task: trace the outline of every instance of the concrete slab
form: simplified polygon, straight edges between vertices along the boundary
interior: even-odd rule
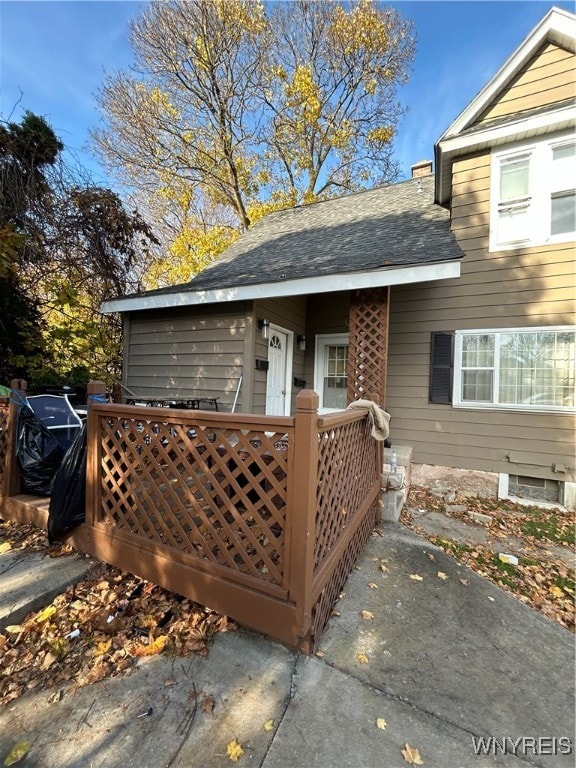
[[[54,703],[47,701],[52,691],[32,692],[0,713],[0,757],[2,761],[15,743],[28,740],[32,745],[24,763],[35,768],[146,768],[205,768],[231,765],[226,745],[236,738],[245,751],[238,765],[261,766],[276,730],[266,731],[263,724],[269,720],[279,723],[289,702],[295,655],[278,644],[248,631],[216,635],[207,657],[170,658],[159,656],[140,662],[136,670],[126,678],[113,679],[79,689],[67,688],[61,701]],[[215,704],[212,712],[202,712],[203,695],[213,697]],[[151,715],[137,717],[152,708]]]
[[[572,737],[574,728],[574,639],[571,633],[537,613],[413,533],[395,524],[382,524],[383,536],[371,538],[362,557],[360,569],[353,571],[337,608],[341,615],[331,619],[319,646],[326,662],[371,687],[469,733],[486,736],[531,737]],[[573,768],[574,753],[566,756],[540,757],[536,765]],[[362,619],[360,610],[373,612],[374,620]],[[360,663],[356,654],[365,653],[369,663]]]
[[[477,544],[483,545],[487,542],[490,536],[488,530],[484,527],[472,524],[468,524],[458,519],[443,514],[438,512],[431,512],[418,517],[417,526],[429,535],[434,535],[464,544],[468,543],[472,545]]]
[[[476,756],[471,734],[376,689],[313,658],[299,658],[297,665],[293,699],[263,764],[263,768],[399,768],[406,763],[401,753],[406,744],[418,749],[425,768],[464,768],[473,765],[478,768],[497,765],[519,768],[526,763],[510,754],[496,759]],[[377,718],[385,719],[386,727],[383,731],[376,727]]]
[[[71,585],[84,578],[94,565],[94,561],[84,556],[65,556],[53,559],[42,553],[10,550],[0,554],[0,632],[6,625],[19,623],[29,612],[38,610],[46,605],[58,594],[64,591]]]

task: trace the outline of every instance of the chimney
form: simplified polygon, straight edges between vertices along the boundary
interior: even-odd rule
[[[412,178],[417,178],[427,176],[432,174],[433,161],[429,160],[424,160],[416,163],[411,166]]]

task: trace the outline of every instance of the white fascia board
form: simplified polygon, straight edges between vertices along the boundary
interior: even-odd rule
[[[325,276],[321,276],[276,282],[201,291],[183,290],[178,292],[121,298],[104,302],[101,307],[101,313],[126,312],[178,307],[203,305],[238,301],[324,293],[434,281],[460,277],[460,261],[451,261],[428,264]]]
[[[507,140],[513,141],[519,134],[530,133],[550,132],[561,127],[566,128],[576,125],[576,104],[572,104],[537,115],[530,117],[519,117],[501,125],[490,127],[489,125],[472,133],[448,137],[438,143],[441,152],[453,154],[474,149],[479,146],[492,146],[502,143]]]
[[[473,133],[442,138],[435,146],[436,176],[437,185],[435,198],[441,205],[448,199],[450,190],[445,189],[445,185],[450,182],[450,178],[445,178],[446,165],[455,157],[463,153],[487,147],[492,147],[516,140],[518,136],[533,135],[572,128],[576,127],[576,105],[568,105],[561,108],[552,108],[547,112],[529,117],[520,117],[504,124],[493,126],[489,125]]]
[[[496,74],[460,114],[439,139],[439,143],[453,135],[458,134],[471,125],[474,121],[489,105],[505,86],[518,72],[542,44],[548,38],[574,51],[576,36],[576,16],[566,11],[556,8],[552,8],[545,17],[541,20],[499,70]]]

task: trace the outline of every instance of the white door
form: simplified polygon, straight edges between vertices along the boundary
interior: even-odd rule
[[[291,350],[292,344],[292,334],[271,324],[270,329],[268,347],[268,365],[266,395],[266,415],[289,415],[290,411]]]

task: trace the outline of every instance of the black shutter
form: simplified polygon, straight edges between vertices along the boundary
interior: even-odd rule
[[[431,332],[431,347],[429,393],[429,402],[437,404],[452,404],[453,359],[453,342],[454,336],[453,332],[438,332]]]

